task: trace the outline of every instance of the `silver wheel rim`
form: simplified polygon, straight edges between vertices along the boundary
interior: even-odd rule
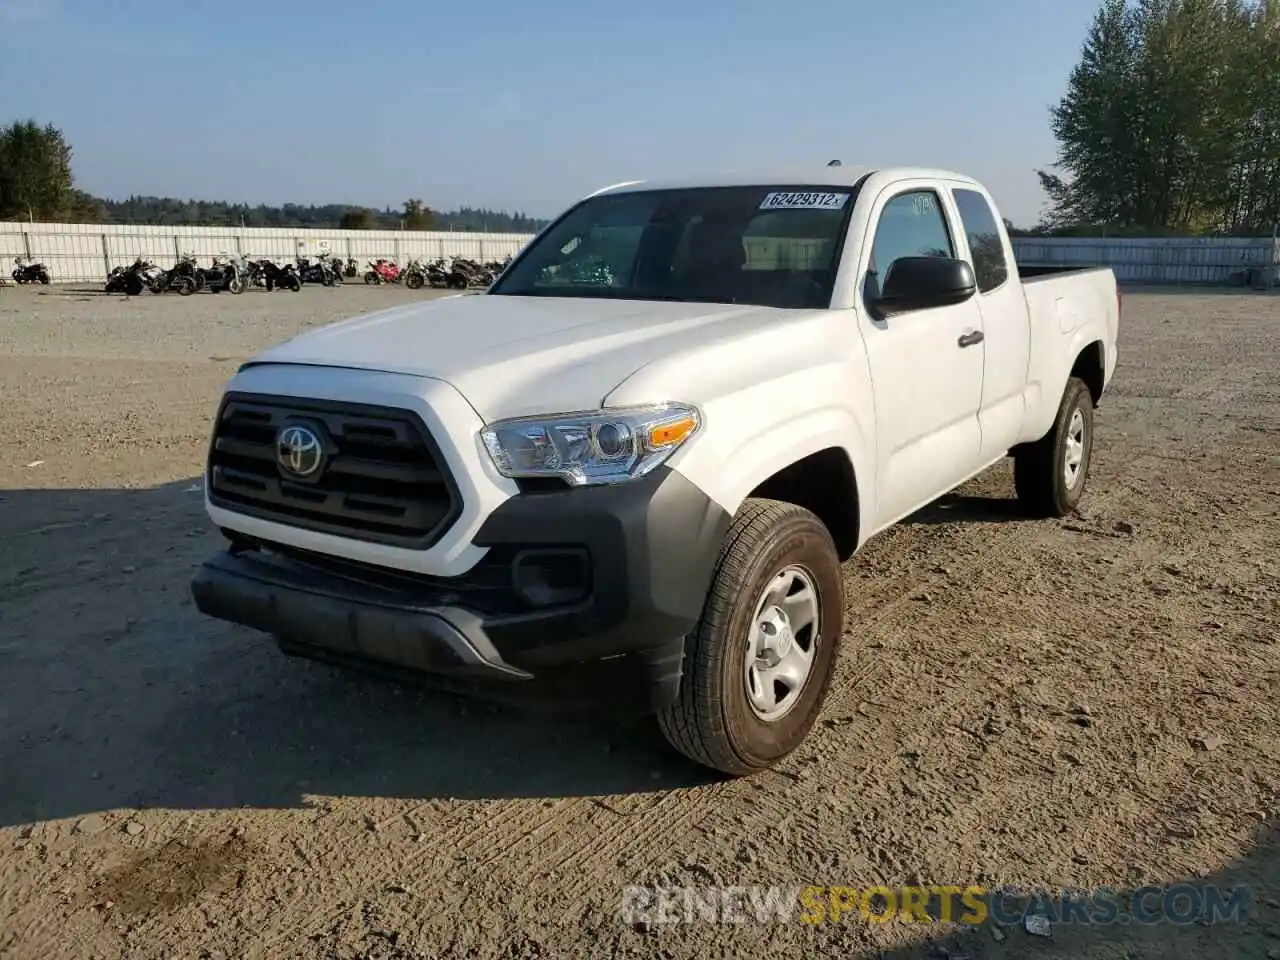
[[[1073,411],[1064,440],[1063,477],[1068,490],[1075,487],[1083,470],[1085,422],[1081,409],[1077,408]]]
[[[819,639],[820,613],[818,592],[810,573],[798,565],[790,565],[780,571],[766,586],[757,602],[747,643],[744,678],[748,702],[757,717],[766,722],[773,722],[783,717],[795,707],[811,673]]]

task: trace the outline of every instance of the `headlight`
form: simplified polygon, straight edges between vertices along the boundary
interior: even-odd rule
[[[691,406],[670,403],[652,406],[608,409],[587,413],[529,417],[498,421],[484,427],[480,435],[499,472],[509,478],[558,477],[575,486],[621,482],[645,475],[663,462],[700,427],[699,412]]]

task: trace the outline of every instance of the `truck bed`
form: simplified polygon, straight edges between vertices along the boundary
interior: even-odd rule
[[[1082,328],[1106,330],[1100,339],[1108,377],[1115,362],[1114,350],[1118,328],[1120,301],[1114,274],[1110,267],[1045,266],[1032,264],[1028,268],[1031,278],[1024,277],[1023,287],[1031,326],[1037,333],[1031,337],[1030,367],[1032,384],[1056,395],[1067,373],[1060,366],[1066,358],[1077,356],[1088,343],[1079,341]],[[1103,318],[1106,323],[1099,325],[1095,321]]]

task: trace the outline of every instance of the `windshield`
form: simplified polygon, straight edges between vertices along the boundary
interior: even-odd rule
[[[604,195],[584,200],[553,225],[514,262],[490,291],[493,295],[582,297],[736,303],[786,308],[825,308],[829,305],[846,224],[856,187],[751,186],[639,191]]]

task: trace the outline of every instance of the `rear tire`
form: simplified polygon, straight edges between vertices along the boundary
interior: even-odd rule
[[[686,638],[682,680],[676,700],[657,714],[660,726],[671,746],[700,764],[738,777],[768,768],[792,752],[809,733],[825,701],[843,628],[841,565],[828,530],[814,514],[796,505],[772,500],[748,499],[734,520],[722,546],[700,621]]]
[[[1088,386],[1080,378],[1072,377],[1068,381],[1053,427],[1043,438],[1014,451],[1014,474],[1017,497],[1033,515],[1044,517],[1063,517],[1075,511],[1085,489],[1091,458],[1094,422],[1094,407]]]

